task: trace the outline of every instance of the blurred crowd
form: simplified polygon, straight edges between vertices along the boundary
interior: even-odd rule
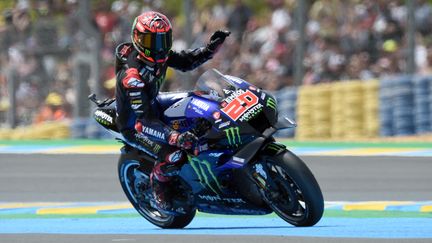
[[[101,80],[104,92],[101,96],[112,96],[114,91],[114,50],[117,45],[130,40],[130,27],[135,16],[144,11],[152,9],[165,13],[172,20],[174,37],[173,50],[199,47],[205,45],[213,31],[220,29],[229,29],[232,33],[214,59],[186,76],[170,69],[164,91],[185,89],[184,79],[194,80],[207,68],[216,68],[223,72],[246,79],[265,89],[276,90],[293,84],[295,60],[295,46],[299,36],[295,15],[297,0],[264,0],[260,1],[234,0],[209,1],[207,5],[200,1],[195,1],[195,11],[191,11],[192,26],[186,26],[185,15],[166,7],[170,4],[183,2],[172,0],[141,1],[125,0],[100,0],[91,2],[92,27],[102,40],[100,53],[101,67]],[[19,124],[37,123],[48,120],[66,119],[72,116],[72,108],[76,100],[73,60],[77,53],[85,51],[88,40],[86,31],[79,27],[81,22],[77,0],[16,0],[12,4],[0,3],[3,18],[0,22],[0,124],[5,122],[5,111],[9,108],[7,79],[16,80],[17,111]],[[404,0],[316,0],[311,3],[306,24],[305,74],[303,80],[304,85],[350,79],[368,79],[400,73],[406,71],[408,50],[407,34],[407,8]],[[417,72],[423,74],[432,73],[432,4],[425,0],[418,0],[415,11],[416,33],[415,63]],[[192,28],[192,44],[187,45],[187,28]]]

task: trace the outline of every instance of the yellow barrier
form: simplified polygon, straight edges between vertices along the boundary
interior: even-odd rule
[[[70,138],[70,126],[68,122],[44,122],[46,123],[15,128],[16,129],[0,129],[0,140],[17,140],[30,139],[28,140],[35,139],[61,139]]]
[[[330,118],[331,90],[331,86],[326,84],[327,85],[307,86],[300,87],[298,97],[297,106],[297,116],[298,124],[302,124],[297,128],[296,135],[299,139],[315,138],[326,138],[330,136],[331,116]]]
[[[325,84],[320,84],[313,86],[300,86],[297,103],[297,113],[298,127],[296,133],[296,138],[301,139],[344,139],[367,138],[377,137],[379,131],[378,108],[378,91],[379,85],[377,80],[370,80],[366,81],[343,81],[335,83]]]

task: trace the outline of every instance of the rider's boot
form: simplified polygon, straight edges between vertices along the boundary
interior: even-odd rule
[[[153,195],[156,203],[157,208],[163,211],[171,211],[175,210],[173,207],[173,190],[172,186],[173,176],[178,174],[182,166],[186,160],[186,156],[183,151],[178,150],[171,153],[166,156],[165,161],[157,163],[154,167],[150,175],[150,178]]]

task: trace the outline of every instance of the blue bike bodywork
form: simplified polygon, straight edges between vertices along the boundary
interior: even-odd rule
[[[188,162],[184,164],[173,180],[177,183],[174,201],[182,201],[186,207],[179,207],[174,211],[161,211],[155,207],[149,176],[156,160],[144,152],[129,146],[116,129],[114,100],[97,101],[94,95],[90,97],[98,106],[94,114],[96,120],[125,144],[118,165],[120,183],[127,197],[141,215],[152,223],[163,228],[183,228],[192,221],[196,211],[218,214],[261,215],[274,212],[286,221],[297,226],[310,226],[318,222],[323,213],[324,203],[322,194],[318,184],[313,175],[301,159],[274,140],[272,135],[278,130],[297,126],[289,118],[279,119],[276,99],[269,93],[239,78],[223,74],[213,69],[204,73],[197,81],[195,91],[176,93],[161,93],[152,104],[153,110],[159,112],[159,118],[167,125],[180,132],[190,131],[198,137],[199,141],[188,154]]]

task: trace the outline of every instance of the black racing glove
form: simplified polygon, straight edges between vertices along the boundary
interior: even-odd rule
[[[231,32],[226,30],[218,30],[214,32],[210,39],[210,41],[207,46],[207,48],[209,51],[214,53],[217,52],[220,47],[225,40],[226,37],[230,35]]]
[[[197,143],[198,139],[194,134],[188,131],[187,132],[181,133],[182,134],[176,132],[170,135],[169,140],[169,144],[184,149],[191,149],[193,145]]]

